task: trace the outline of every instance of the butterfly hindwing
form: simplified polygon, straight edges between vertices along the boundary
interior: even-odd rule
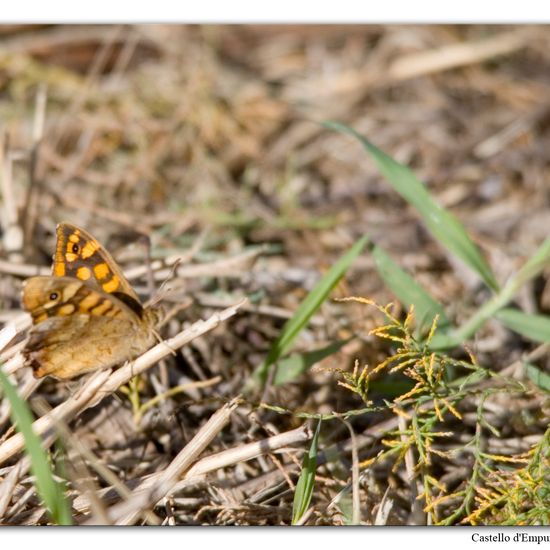
[[[108,368],[125,361],[144,351],[143,347],[134,349],[128,342],[137,342],[134,323],[127,319],[120,319],[115,323],[108,317],[96,316],[74,315],[67,317],[51,317],[33,327],[23,353],[26,364],[32,368],[34,376],[39,377],[50,375],[60,379],[67,379],[100,368]]]
[[[24,284],[22,297],[23,305],[31,314],[34,323],[23,353],[27,364],[33,368],[34,375],[38,377],[52,375],[58,378],[69,378],[99,368],[106,368],[131,358],[147,349],[154,341],[154,335],[150,330],[149,318],[144,320],[121,300],[72,277],[37,276],[27,279]]]

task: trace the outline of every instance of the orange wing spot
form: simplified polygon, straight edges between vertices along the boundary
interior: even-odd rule
[[[76,274],[78,279],[83,280],[88,280],[91,276],[91,272],[89,268],[87,267],[80,267],[79,269],[78,267]]]
[[[100,280],[104,279],[110,272],[110,270],[107,264],[105,263],[101,263],[94,266],[94,274],[97,279]]]
[[[55,264],[54,268],[54,272],[55,276],[61,277],[65,276],[66,272],[65,268],[65,264],[59,262]]]
[[[78,236],[79,232],[78,230],[76,231],[70,235],[69,234],[68,240],[73,243],[78,243],[80,239]]]
[[[81,253],[81,257],[84,259],[91,257],[98,249],[99,247],[98,243],[95,241],[90,241],[86,243],[82,249]]]
[[[87,313],[90,309],[94,307],[99,303],[100,297],[97,293],[93,293],[88,295],[80,301],[79,306],[79,312]]]
[[[47,311],[35,317],[33,315],[33,323],[36,324],[37,324],[47,319],[48,317]]]
[[[66,253],[65,256],[66,261],[71,262],[75,261],[78,257],[78,255],[73,253]]]
[[[111,293],[115,291],[119,288],[120,284],[119,278],[117,276],[113,275],[112,279],[102,285],[103,290],[108,293]]]
[[[102,315],[106,312],[111,309],[113,305],[112,302],[105,300],[99,305],[92,309],[90,312],[93,315]]]
[[[65,316],[70,315],[75,311],[75,307],[74,304],[66,304],[62,306],[57,310],[56,314],[60,316]]]

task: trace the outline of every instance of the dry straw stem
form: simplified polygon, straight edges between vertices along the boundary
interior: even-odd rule
[[[27,400],[36,390],[42,383],[43,379],[36,379],[29,372],[29,376],[22,382],[18,388],[19,395],[23,400]],[[0,408],[0,426],[7,422],[11,413],[11,407],[10,402],[6,399],[1,403]]]
[[[311,431],[306,424],[296,429],[273,436],[263,440],[244,445],[218,453],[202,459],[193,466],[186,474],[186,480],[195,477],[203,475],[211,471],[255,458],[259,456],[267,454],[279,449],[309,440],[312,436]],[[180,485],[184,485],[183,481]]]
[[[9,136],[4,133],[0,147],[0,164],[1,168],[0,189],[3,200],[0,219],[3,230],[3,236],[2,240],[4,249],[8,256],[9,261],[15,263],[20,263],[22,260],[21,252],[23,245],[23,232],[18,222],[18,215],[16,195],[13,177],[13,168],[14,154],[10,151],[9,140]]]
[[[311,430],[305,425],[296,429],[273,436],[266,439],[229,449],[203,458],[198,461],[183,475],[181,479],[170,488],[169,496],[185,488],[199,483],[204,479],[204,475],[210,472],[256,458],[276,451],[283,452],[288,447],[305,442],[311,438]],[[160,472],[147,477],[138,485],[133,486],[135,490],[148,488],[157,483],[164,473]],[[86,495],[81,495],[74,500],[73,505],[76,510],[82,513],[88,512],[90,508],[90,503]],[[102,490],[102,496],[115,493],[112,487]]]
[[[394,505],[394,501],[388,496],[392,487],[388,486],[380,502],[375,518],[374,525],[387,525],[389,515],[392,510]]]
[[[182,265],[177,268],[174,275],[178,278],[221,277],[240,277],[248,273],[258,256],[265,252],[266,247],[260,246],[242,252],[228,258],[224,258],[210,262]],[[38,275],[51,275],[51,268],[29,264],[18,264],[0,259],[0,273],[12,275],[26,278]],[[151,268],[154,272],[155,280],[163,280],[172,275],[172,267],[174,263],[181,261],[182,254],[174,254],[164,260],[156,260],[151,263]],[[149,266],[138,266],[124,271],[125,277],[129,280],[133,280],[147,274]]]
[[[240,277],[247,274],[259,255],[265,252],[268,247],[260,246],[242,252],[230,257],[203,263],[181,265],[177,267],[174,275],[178,278],[221,277]],[[152,262],[151,267],[155,273],[155,280],[163,280],[172,275],[172,265],[181,260],[181,254],[168,257],[165,261],[156,261]],[[125,272],[129,280],[140,277],[146,273],[147,266],[138,266]]]
[[[11,323],[0,331],[0,351],[4,349],[10,341],[11,342],[18,332],[16,328],[15,323]]]
[[[5,326],[0,332],[0,365],[3,365],[3,369],[6,374],[10,375],[23,366],[23,359],[20,352],[23,347],[24,341],[14,345],[9,345],[19,333],[28,329],[31,324],[31,319],[28,314],[24,314],[17,317],[5,325]]]
[[[417,478],[415,467],[416,467],[414,454],[412,446],[409,446],[405,454],[405,464],[409,486],[411,503],[411,511],[408,520],[409,525],[426,525],[426,517],[422,510],[422,504],[417,498],[421,492],[422,488]],[[403,444],[406,445],[408,441],[408,437],[406,433],[407,427],[405,418],[398,416],[397,419],[399,431],[401,432],[400,437]]]
[[[139,488],[133,492],[131,499],[124,501],[113,506],[105,512],[111,523],[121,525],[133,524],[140,516],[158,501],[168,495],[181,475],[197,458],[220,432],[228,422],[232,412],[239,406],[240,398],[235,398],[230,402],[219,409],[197,433],[162,473],[151,483],[144,483],[143,487]],[[85,524],[97,524],[97,519],[94,517]]]
[[[481,62],[496,56],[508,54],[527,45],[530,39],[528,30],[522,28],[516,31],[507,32],[482,40],[450,45],[427,51],[402,56],[390,65],[388,72],[389,80],[401,80]]]
[[[17,264],[10,261],[0,260],[0,273],[2,273],[26,278],[38,275],[51,275],[51,268],[44,267],[31,264]]]
[[[395,416],[368,428],[361,434],[347,440],[336,443],[318,453],[317,462],[317,467],[321,466],[334,461],[340,460],[343,455],[350,452],[353,454],[355,449],[359,450],[371,445],[377,440],[382,437],[389,431],[397,428],[397,417]],[[242,484],[240,490],[247,493],[253,493],[263,487],[267,487],[275,485],[285,479],[286,473],[296,468],[295,464],[287,464],[282,467],[263,474]],[[185,486],[185,480],[178,485],[178,490]]]
[[[25,470],[25,466],[22,461],[19,461],[11,470],[0,485],[0,518],[4,518],[9,504],[20,477],[21,473]],[[27,468],[30,461],[27,461]]]
[[[315,95],[316,99],[332,97],[345,94],[355,94],[355,98],[349,97],[348,101],[336,102],[330,112],[325,112],[323,118],[338,118],[344,115],[341,111],[343,105],[349,111],[350,102],[364,96],[365,89],[377,89],[386,88],[402,81],[424,75],[436,73],[460,67],[478,64],[498,56],[509,54],[527,46],[532,40],[532,31],[526,27],[503,33],[485,39],[448,45],[438,48],[433,48],[418,52],[399,56],[388,67],[373,66],[370,70],[358,69],[340,70],[338,77],[329,82],[325,76],[308,79],[306,85],[302,80],[294,85],[290,84],[286,88],[285,98],[290,101],[309,95]],[[300,142],[304,142],[317,132],[310,126],[301,128]],[[289,137],[285,135],[285,149],[287,149]]]
[[[68,26],[50,27],[42,29],[35,27],[31,33],[27,33],[15,34],[3,43],[2,52],[2,56],[15,55],[21,55],[23,56],[39,54],[53,49],[62,48],[71,48],[78,44],[89,42],[91,43],[105,41],[110,30],[109,26],[100,25],[89,27],[80,25],[76,26]],[[145,34],[142,34],[142,39],[148,43],[153,44]]]
[[[138,490],[145,490],[158,484],[164,484],[165,492],[155,501],[150,501],[151,505],[166,497],[200,481],[205,474],[223,468],[283,449],[289,446],[304,442],[311,438],[311,430],[305,425],[299,428],[258,441],[223,451],[214,455],[208,456],[200,460],[182,476],[185,468],[181,468],[178,475],[170,484],[165,473],[169,468],[177,469],[177,465],[174,466],[179,456],[187,449],[188,445],[164,472],[152,476],[145,481]],[[134,522],[138,512],[136,508],[134,515],[129,515],[116,522],[119,525],[127,525]],[[135,506],[133,499],[126,504],[130,506]],[[123,503],[112,508],[119,506],[123,509]],[[184,478],[177,481],[180,477]]]
[[[95,515],[102,515],[102,524],[109,525],[109,520],[105,513],[105,508],[99,497],[99,492],[87,467],[88,462],[100,476],[114,487],[120,495],[127,498],[131,497],[131,490],[119,479],[117,475],[96,456],[80,438],[74,436],[68,426],[63,422],[57,422],[56,430],[68,448],[72,448],[78,455],[78,460],[71,460],[71,465],[75,472],[70,476],[73,480],[74,485],[90,499]],[[45,400],[41,398],[35,403],[35,407],[41,415],[46,414],[50,409]],[[145,517],[149,524],[160,524],[161,520],[154,513],[148,513]],[[26,457],[17,463],[18,467],[24,462],[27,471],[29,467],[29,462]]]
[[[189,465],[202,451],[195,452],[199,443],[204,442],[204,448],[223,427],[222,420],[227,421],[231,412],[238,404],[238,399],[218,411],[164,471],[147,477],[134,491],[131,499],[114,505],[108,511],[110,521],[120,525],[132,524],[145,511],[163,499],[189,486],[200,482],[203,476],[210,472],[256,458],[306,441],[311,438],[311,431],[307,425],[255,442],[229,449],[201,459],[185,472]],[[87,497],[83,495],[75,500],[73,504],[77,510],[84,512],[91,506]],[[92,518],[86,524],[94,524],[96,518]]]
[[[112,373],[108,370],[94,373],[79,391],[54,409],[34,422],[33,429],[37,435],[45,434],[48,430],[52,430],[59,419],[68,422],[77,416],[84,410],[93,406],[125,384],[133,377],[145,371],[176,349],[185,345],[195,338],[204,334],[236,314],[240,307],[248,301],[244,299],[239,303],[213,315],[207,321],[199,320],[188,328],[169,340],[163,341],[132,362],[123,366]],[[0,447],[0,465],[17,453],[22,450],[24,443],[22,434],[17,433],[5,441]]]
[[[361,521],[360,494],[359,491],[359,463],[357,446],[354,429],[349,422],[343,421],[347,428],[350,434],[350,439],[352,446],[352,521],[352,525],[359,525]]]
[[[351,483],[349,483],[333,498],[327,507],[327,511],[335,507],[340,503],[343,496],[348,493],[351,487],[352,495],[352,510],[351,525],[358,525],[361,523],[360,490],[359,484],[360,480],[358,453],[358,448],[355,433],[351,424],[347,420],[340,419],[347,429],[350,435],[349,443],[351,444],[352,461],[351,476]],[[302,516],[297,524],[303,524],[305,521]]]
[[[263,316],[284,319],[291,319],[295,312],[289,309],[275,306],[249,303],[243,307],[243,311],[250,312]],[[211,307],[220,308],[227,307],[230,297],[226,298],[211,295],[211,294],[198,292],[193,294],[193,299],[200,305],[206,307]],[[316,315],[311,318],[309,322],[309,326],[316,327],[325,327],[326,321],[321,315]]]
[[[0,485],[0,500],[6,498],[8,502],[13,501],[14,503],[11,508],[7,509],[5,513],[0,515],[3,522],[15,518],[20,511],[24,508],[28,499],[37,493],[35,487],[31,485],[27,490],[24,496],[13,500],[11,496],[16,487],[9,488],[13,480],[8,483],[8,475]],[[22,477],[27,475],[31,466],[30,456],[23,456],[10,470],[10,474],[17,478],[16,483],[20,481]],[[43,439],[43,446],[47,448],[54,444],[58,437],[56,433],[51,432]],[[35,512],[35,520],[37,523],[46,512],[45,507],[41,506]],[[28,517],[24,523],[31,525],[34,524]],[[22,523],[19,521],[15,521],[16,524]]]

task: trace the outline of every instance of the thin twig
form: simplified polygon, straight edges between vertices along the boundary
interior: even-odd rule
[[[352,477],[351,481],[352,491],[352,514],[351,525],[360,525],[361,521],[360,496],[359,487],[359,465],[357,445],[354,429],[349,422],[345,420],[341,420],[346,426],[350,434],[350,439],[352,447]]]
[[[216,412],[162,473],[159,477],[134,491],[131,499],[115,505],[106,511],[107,515],[114,524],[121,525],[133,524],[140,515],[160,500],[168,495],[180,476],[198,457],[229,421],[231,414],[239,404],[239,399],[235,398]],[[96,524],[96,520],[93,518],[84,524]]]
[[[18,222],[18,210],[15,190],[13,178],[13,161],[12,154],[10,150],[10,141],[8,133],[4,134],[2,143],[0,149],[1,159],[0,157],[1,170],[0,187],[3,199],[2,215],[0,218],[3,229],[3,239],[4,248],[8,256],[9,262],[17,264],[22,262],[23,232]]]
[[[42,179],[42,174],[40,170],[40,152],[44,134],[44,128],[46,115],[47,99],[47,85],[43,84],[38,87],[35,102],[35,110],[33,123],[32,146],[29,157],[29,184],[26,192],[26,196],[21,217],[23,225],[24,237],[24,242],[28,244],[32,241],[36,217],[36,197],[40,194],[40,190]]]
[[[13,494],[13,492],[20,478],[22,469],[22,463],[20,462],[14,465],[8,475],[4,479],[0,485],[0,518],[3,518],[5,514]]]
[[[223,451],[203,458],[198,461],[183,475],[183,479],[176,482],[170,490],[169,495],[175,494],[183,489],[193,485],[199,483],[205,474],[265,455],[277,451],[281,452],[287,447],[305,442],[311,438],[311,430],[305,425],[299,428],[273,436],[269,438]],[[156,473],[144,479],[142,483],[133,487],[133,490],[142,489],[156,484],[164,473]],[[74,505],[77,510],[81,512],[88,511],[90,503],[83,494],[75,500]],[[112,492],[110,489],[104,492]]]

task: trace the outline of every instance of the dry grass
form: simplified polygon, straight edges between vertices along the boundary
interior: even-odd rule
[[[536,448],[548,438],[548,400],[526,377],[521,361],[524,356],[548,372],[548,352],[490,320],[469,344],[477,367],[492,373],[456,403],[446,394],[459,416],[446,407],[430,429],[453,434],[427,443],[429,461],[422,454],[411,418],[421,419],[434,402],[396,401],[392,410],[382,405],[397,389],[374,384],[364,401],[357,363],[374,367],[395,353],[391,343],[367,333],[384,322],[378,311],[358,303],[325,302],[294,345],[302,353],[352,338],[314,368],[279,387],[271,377],[263,389],[245,393],[246,384],[301,301],[330,266],[366,232],[443,305],[458,325],[488,297],[476,276],[432,240],[413,212],[382,179],[360,147],[345,136],[323,129],[320,120],[336,119],[349,124],[419,175],[437,201],[457,215],[482,250],[500,283],[506,281],[547,236],[550,225],[548,83],[550,32],[547,27],[424,26],[130,26],[0,27],[0,114],[2,125],[0,208],[0,346],[29,328],[18,299],[23,278],[49,271],[56,223],[66,219],[91,231],[115,255],[140,295],[153,298],[162,283],[170,279],[160,294],[168,316],[160,343],[131,364],[71,382],[36,381],[22,364],[17,339],[0,356],[3,367],[37,416],[34,430],[42,436],[60,480],[64,478],[75,524],[290,524],[296,483],[311,436],[309,418],[324,415],[313,499],[302,524],[424,524],[449,517],[451,523],[524,521],[521,509],[504,508],[497,495],[516,495],[503,480],[502,457],[522,457],[514,466],[526,485],[547,475],[548,456]],[[0,401],[0,524],[44,524],[50,521],[34,487],[22,437],[11,427],[9,402]],[[366,296],[382,304],[394,299],[366,252],[355,262],[331,297]],[[548,267],[514,298],[524,312],[549,313]],[[470,361],[463,348],[449,360]],[[472,506],[452,515],[468,497]]]

